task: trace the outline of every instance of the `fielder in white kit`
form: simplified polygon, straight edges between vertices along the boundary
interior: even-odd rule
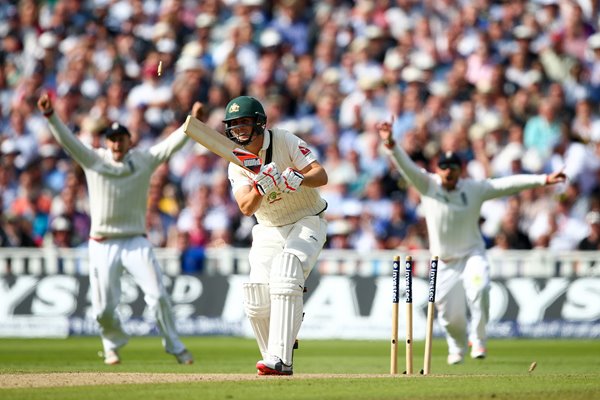
[[[125,127],[115,122],[105,132],[107,148],[94,149],[84,146],[54,112],[50,98],[45,94],[38,100],[38,107],[47,119],[53,136],[85,172],[89,194],[91,215],[91,225],[89,245],[90,281],[93,312],[100,326],[105,364],[112,365],[120,363],[119,349],[128,342],[128,335],[123,331],[119,317],[115,312],[120,301],[122,272],[126,269],[143,291],[146,304],[154,312],[166,352],[175,356],[180,364],[193,364],[193,357],[180,340],[176,330],[169,297],[162,283],[162,272],[153,252],[152,245],[146,237],[146,219],[147,197],[151,175],[157,167],[185,144],[187,138],[181,126],[167,138],[146,151],[132,149],[131,135]],[[195,103],[191,113],[200,119],[202,114],[202,104]]]
[[[490,280],[489,264],[485,251],[485,245],[479,228],[480,210],[484,201],[517,193],[522,190],[565,181],[566,175],[561,171],[546,175],[518,175],[497,179],[475,180],[461,177],[463,170],[461,159],[453,152],[442,154],[439,158],[436,173],[429,173],[417,166],[403,149],[395,144],[391,134],[391,123],[381,122],[378,126],[380,136],[393,162],[409,183],[413,185],[421,195],[421,203],[424,210],[429,239],[430,253],[435,256],[439,256],[436,303],[438,321],[445,332],[448,346],[448,364],[458,364],[463,362],[466,349],[470,344],[472,358],[481,359],[486,357],[486,326],[488,321]],[[467,306],[472,320],[467,325]]]
[[[262,105],[254,97],[242,96],[230,101],[225,110],[226,136],[262,159],[265,164],[256,175],[232,163],[229,164],[228,174],[234,196],[242,213],[248,216],[255,215],[258,223],[253,228],[253,238],[249,258],[251,270],[248,283],[244,284],[244,304],[246,313],[253,328],[262,357],[256,366],[259,375],[293,375],[293,347],[302,322],[303,314],[303,292],[306,279],[314,266],[326,240],[327,224],[323,216],[327,205],[315,188],[327,184],[327,174],[303,140],[282,129],[265,130],[267,118]]]

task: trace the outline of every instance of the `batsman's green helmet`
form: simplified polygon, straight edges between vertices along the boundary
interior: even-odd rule
[[[227,122],[238,118],[247,117],[256,118],[257,122],[262,124],[266,123],[266,114],[263,107],[259,101],[253,97],[249,96],[240,96],[231,100],[226,106],[225,115],[223,122]]]

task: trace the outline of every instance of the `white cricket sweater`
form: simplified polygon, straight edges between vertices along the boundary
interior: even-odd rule
[[[151,176],[155,169],[185,144],[187,138],[181,126],[167,138],[144,152],[134,149],[129,150],[122,163],[112,160],[112,152],[107,148],[93,149],[85,146],[54,113],[48,119],[51,132],[59,143],[84,170],[87,181],[90,205],[91,221],[90,237],[98,239],[126,237],[146,234],[146,224],[147,196]]]
[[[516,175],[507,177],[477,181],[472,179],[459,179],[456,188],[451,191],[445,190],[441,184],[441,178],[436,174],[429,173],[421,169],[414,163],[403,149],[397,145],[391,150],[387,149],[388,153],[392,155],[392,159],[402,174],[417,190],[422,196],[421,201],[425,215],[430,245],[430,253],[434,256],[438,256],[443,260],[454,259],[485,250],[485,245],[480,230],[479,223],[481,207],[484,201],[513,194],[525,189],[541,186],[545,184],[546,175]]]
[[[266,226],[282,226],[294,223],[307,216],[317,215],[326,209],[327,203],[320,195],[316,188],[300,186],[296,192],[290,193],[283,193],[277,190],[267,193],[255,215],[259,224]],[[289,167],[300,171],[316,160],[315,156],[308,148],[307,144],[301,139],[287,131],[281,129],[265,130],[263,146],[258,155],[264,162],[267,148],[273,139],[272,157],[271,161],[275,163],[280,173]],[[254,174],[230,162],[228,169],[228,174],[234,194],[241,186],[253,186]]]

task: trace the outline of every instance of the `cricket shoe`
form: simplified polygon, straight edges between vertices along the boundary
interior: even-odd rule
[[[120,358],[116,350],[108,350],[104,355],[104,364],[109,365],[115,365],[120,364]]]
[[[459,353],[457,354],[449,354],[447,358],[447,362],[449,365],[453,365],[462,364],[464,360],[463,355]]]
[[[186,349],[183,350],[183,351],[179,353],[174,355],[176,359],[179,364],[189,365],[193,364],[194,360],[192,354]]]
[[[471,358],[476,359],[485,359],[487,354],[485,347],[477,346],[473,346],[470,353]]]
[[[257,362],[256,366],[258,375],[293,375],[293,369],[291,365],[287,365],[283,363],[281,359],[275,356],[272,356],[267,359],[264,359]]]

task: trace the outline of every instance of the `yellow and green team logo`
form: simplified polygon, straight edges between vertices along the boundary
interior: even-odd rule
[[[237,103],[233,103],[230,107],[229,109],[229,113],[235,113],[239,112],[240,108],[240,107]]]
[[[267,200],[269,204],[272,204],[282,199],[282,198],[279,192],[275,191],[273,191],[267,195]]]

